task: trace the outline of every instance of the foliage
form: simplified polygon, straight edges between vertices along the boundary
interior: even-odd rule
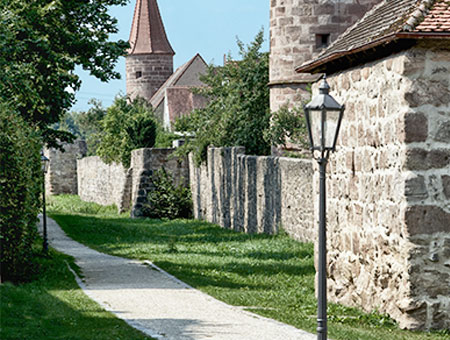
[[[197,89],[198,94],[202,95],[208,99],[209,103],[205,108],[196,110],[191,115],[179,119],[175,124],[175,129],[192,133],[195,137],[182,148],[179,152],[188,152],[193,151],[197,163],[206,158],[206,148],[210,145],[219,146],[244,146],[248,154],[265,155],[270,152],[270,143],[264,140],[263,133],[270,125],[270,114],[269,89],[267,85],[269,81],[269,55],[260,51],[264,40],[262,29],[257,35],[254,41],[249,46],[245,46],[241,41],[237,41],[241,61],[233,61],[230,55],[224,67],[215,67],[210,65],[206,73],[201,79],[206,86]]]
[[[270,127],[264,131],[264,135],[265,139],[275,146],[286,146],[287,141],[293,143],[305,148],[308,147],[307,132],[306,121],[301,107],[297,107],[290,110],[287,105],[283,106],[277,111],[272,114],[272,121]]]
[[[39,276],[33,282],[15,286],[8,283],[0,285],[1,302],[0,307],[0,338],[4,340],[21,339],[46,340],[51,339],[104,340],[150,340],[150,338],[103,309],[96,303],[88,298],[78,286],[73,275],[69,269],[69,265],[77,271],[73,258],[49,249],[49,255],[45,257],[36,255],[39,264],[41,268]],[[41,245],[35,244],[35,249],[40,249]],[[95,329],[95,336],[92,334]]]
[[[154,188],[148,195],[148,204],[144,212],[144,215],[151,218],[166,218],[170,219],[183,218],[190,218],[192,215],[192,203],[190,190],[181,183],[176,185],[172,176],[167,173],[163,167],[153,174],[152,181]]]
[[[40,158],[40,137],[35,128],[28,126],[20,116],[11,111],[4,105],[0,105],[0,231],[1,229],[0,240],[1,281],[19,282],[27,279],[33,270],[33,260],[32,245],[37,235],[36,224],[39,211],[41,207],[41,193],[43,181]]]
[[[119,57],[125,54],[128,43],[124,41],[110,42],[110,35],[118,32],[117,21],[108,14],[108,6],[117,5],[124,5],[129,1],[123,0],[71,1],[55,0],[0,0],[0,70],[0,102],[6,103],[23,117],[27,122],[36,124],[49,146],[57,146],[57,140],[68,141],[73,137],[67,132],[54,130],[50,126],[59,121],[61,116],[74,104],[74,92],[80,88],[80,79],[74,72],[76,66],[80,66],[102,81],[120,78],[120,74],[113,69]]]
[[[181,137],[177,135],[172,132],[168,131],[169,130],[163,128],[159,123],[158,125],[157,134],[155,143],[155,147],[160,148],[172,148],[172,142],[180,138]]]
[[[106,110],[98,100],[93,99],[88,103],[92,105],[87,111],[75,112],[66,112],[59,123],[55,124],[53,128],[60,130],[71,132],[76,137],[86,141],[87,149],[87,156],[91,156],[95,155],[101,139],[101,122],[106,114]]]
[[[158,266],[187,283],[227,303],[238,306],[245,306],[255,313],[263,315],[315,333],[317,307],[314,289],[314,280],[315,274],[313,245],[301,243],[291,239],[284,232],[277,235],[250,235],[229,230],[199,220],[181,220],[167,221],[144,219],[132,219],[114,214],[107,216],[95,215],[52,214],[59,224],[72,238],[104,253],[140,260],[150,260]],[[377,340],[381,339],[398,340],[442,340],[448,338],[448,332],[411,332],[402,330],[388,317],[375,313],[367,314],[358,309],[330,303],[328,307],[330,338],[338,340],[358,339],[363,340]]]
[[[127,102],[127,98],[123,97],[117,97],[112,106],[109,107],[102,121],[101,134],[101,140],[96,153],[107,163],[116,162],[120,162],[126,167],[130,167],[131,155],[131,151],[140,148],[146,148],[153,147],[156,141],[157,125],[153,110],[149,104],[143,99],[137,99],[130,103]]]

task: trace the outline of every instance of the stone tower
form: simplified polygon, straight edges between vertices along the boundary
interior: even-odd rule
[[[271,99],[271,110],[276,112],[283,104],[298,105],[309,97],[308,84],[315,81],[318,77],[307,74],[296,74],[294,68],[316,56],[350,26],[363,16],[372,6],[380,2],[381,0],[271,0],[270,17],[270,77]]]
[[[139,97],[149,100],[154,94],[173,73],[173,57],[175,53],[168,41],[156,0],[137,0],[130,35],[130,47],[126,61],[126,78],[127,95],[132,99]]]

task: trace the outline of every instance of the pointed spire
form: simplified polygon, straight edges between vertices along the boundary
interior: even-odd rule
[[[129,55],[140,54],[161,54],[174,55],[175,53],[168,41],[158,6],[156,0],[137,0],[133,20],[129,41],[131,47],[128,51]]]

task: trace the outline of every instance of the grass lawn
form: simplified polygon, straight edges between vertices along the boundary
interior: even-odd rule
[[[283,234],[274,236],[266,235],[249,235],[226,230],[209,223],[191,220],[166,221],[143,219],[138,220],[129,218],[124,215],[118,216],[113,207],[101,207],[94,204],[82,202],[75,196],[60,196],[51,198],[49,205],[50,214],[70,237],[99,251],[110,254],[140,260],[149,260],[180,279],[220,300],[233,305],[246,307],[253,312],[287,323],[314,333],[316,326],[316,300],[314,296],[314,284],[313,245],[296,242]],[[329,317],[329,337],[336,340],[392,340],[449,339],[449,332],[432,333],[401,331],[389,317],[375,313],[365,314],[357,309],[330,304],[328,309]]]
[[[37,263],[40,267],[38,278],[31,282],[15,286],[9,283],[0,284],[0,295],[1,299],[0,308],[0,340],[38,340],[42,339],[75,340],[142,340],[151,338],[132,328],[123,321],[102,309],[99,305],[92,301],[81,291],[68,267],[68,263],[74,267],[72,258],[50,250],[48,258],[38,254]],[[40,253],[41,243],[36,248]]]

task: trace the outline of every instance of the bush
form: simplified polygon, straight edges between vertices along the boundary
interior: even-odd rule
[[[308,142],[306,122],[302,107],[297,107],[290,110],[287,105],[283,105],[278,111],[273,113],[271,126],[264,132],[264,139],[275,146],[281,146],[285,147],[288,142],[294,143],[303,148],[308,149]]]
[[[149,148],[154,146],[156,138],[157,127],[157,123],[152,109],[146,101],[139,99],[128,104],[126,97],[117,97],[113,105],[107,109],[107,113],[102,121],[102,127],[100,132],[102,137],[96,153],[107,163],[115,162],[121,163],[126,167],[130,167],[131,155],[131,151],[140,148]]]
[[[1,231],[0,238],[0,272],[2,281],[18,282],[27,280],[33,269],[32,261],[33,255],[32,246],[37,236],[37,216],[41,207],[41,191],[43,178],[40,163],[40,137],[35,128],[29,125],[17,114],[10,112],[5,105],[0,105],[0,227]]]
[[[175,185],[173,178],[166,172],[164,168],[161,168],[153,175],[152,180],[155,189],[148,194],[148,204],[144,210],[144,216],[152,218],[166,218],[170,219],[183,218],[192,218],[192,203],[190,190],[181,184]]]

